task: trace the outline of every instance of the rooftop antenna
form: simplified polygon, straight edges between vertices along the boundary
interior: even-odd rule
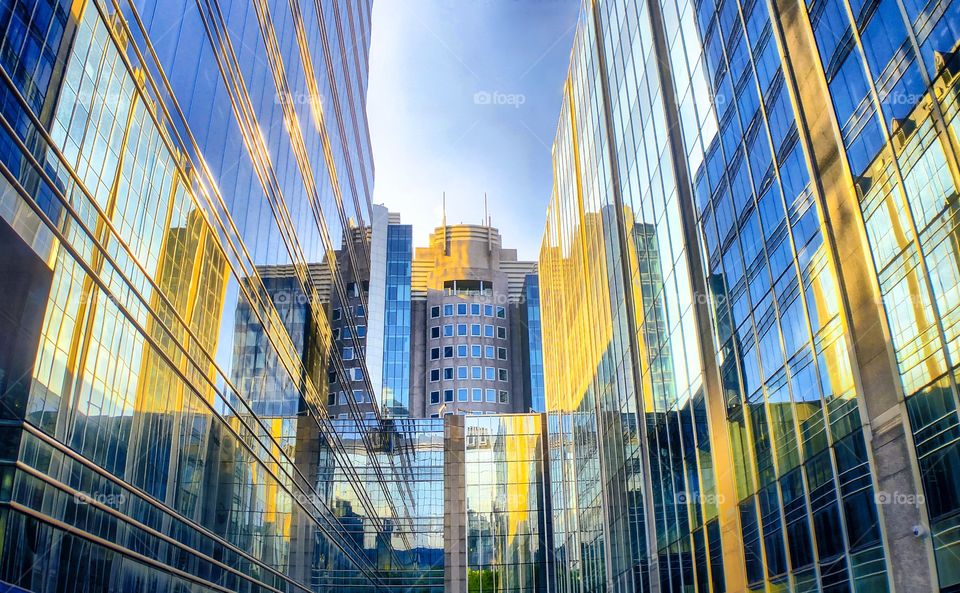
[[[446,209],[445,190],[442,194],[442,220],[443,234],[444,250],[444,254],[448,256],[449,254],[449,245],[447,227],[446,213]]]
[[[488,253],[492,253],[492,231],[490,223],[490,218],[488,208],[487,194],[484,191],[484,214],[485,224],[487,228],[488,249]]]

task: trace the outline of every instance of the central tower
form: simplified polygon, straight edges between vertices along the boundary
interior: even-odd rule
[[[460,224],[437,227],[431,235],[428,247],[416,249],[412,272],[412,309],[413,327],[425,329],[412,335],[413,381],[411,399],[414,413],[435,417],[453,413],[499,413],[526,412],[529,407],[525,393],[524,357],[521,352],[523,329],[523,283],[526,275],[535,272],[537,263],[518,261],[515,249],[502,249],[499,231],[489,226]]]

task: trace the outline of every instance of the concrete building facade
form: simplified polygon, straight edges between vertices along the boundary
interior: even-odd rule
[[[525,413],[530,407],[525,386],[530,374],[524,366],[529,358],[523,355],[525,327],[523,286],[526,276],[536,272],[536,262],[518,261],[516,250],[503,248],[499,231],[491,226],[459,224],[438,227],[430,236],[429,246],[416,249],[413,260],[411,294],[411,416],[436,417],[454,413]]]

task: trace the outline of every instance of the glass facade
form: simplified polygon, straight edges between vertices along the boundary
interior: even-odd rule
[[[444,556],[445,466],[447,462],[444,420],[398,418],[380,422],[369,420],[359,425],[349,420],[335,420],[334,425],[341,449],[352,459],[354,469],[363,481],[383,483],[383,491],[371,489],[368,494],[378,515],[367,515],[360,501],[352,497],[352,483],[358,478],[337,470],[331,458],[330,471],[321,481],[334,492],[338,501],[337,516],[350,525],[352,537],[370,563],[376,566],[380,582],[376,590],[412,593],[442,593],[444,584],[445,568]],[[354,567],[344,563],[342,580],[357,572]],[[327,545],[322,553],[331,553]]]
[[[471,592],[548,592],[546,574],[547,496],[546,492],[543,417],[537,414],[469,416],[465,417],[465,453],[464,462],[467,534],[467,589]]]
[[[633,351],[629,318],[633,311],[624,270],[632,257],[619,238],[618,205],[606,173],[615,165],[607,116],[607,93],[600,37],[604,33],[595,10],[585,4],[575,41],[554,148],[554,187],[540,259],[540,283],[553,514],[553,554],[556,559],[554,586],[560,592],[608,590],[641,591],[650,590],[650,557],[646,538],[649,498],[646,490],[641,430],[635,386],[636,355]]]
[[[231,3],[4,0],[0,5],[0,264],[5,299],[0,309],[3,396],[0,497],[0,581],[31,591],[245,591],[410,590],[407,579],[438,589],[436,541],[419,543],[418,496],[411,474],[422,482],[425,521],[439,530],[436,483],[425,470],[414,474],[399,461],[414,454],[429,468],[431,443],[442,430],[396,428],[352,406],[335,423],[327,416],[329,371],[339,384],[359,383],[370,393],[363,342],[367,303],[362,288],[370,241],[355,231],[369,227],[373,168],[365,118],[366,65],[370,36],[370,3]],[[328,281],[320,284],[309,271],[319,265]]]
[[[814,1],[802,5],[726,0],[602,1],[583,3],[554,150],[555,183],[540,258],[545,371],[554,516],[555,581],[558,590],[625,590],[618,562],[633,557],[635,590],[760,591],[955,591],[960,584],[954,451],[958,378],[950,347],[960,272],[953,205],[958,195],[958,6]],[[640,488],[617,478],[620,462],[631,460]],[[616,522],[627,515],[640,531],[632,540]],[[608,401],[625,401],[615,424]]]
[[[413,251],[411,226],[390,224],[388,228],[387,240],[383,362],[383,408],[390,416],[401,417],[410,415],[411,363],[410,359],[411,339],[411,280]]]
[[[528,375],[527,384],[530,412],[541,413],[546,411],[546,404],[544,396],[544,384],[542,330],[540,302],[539,275],[535,274],[527,274],[524,279],[522,308],[524,313],[523,322],[526,328],[522,351],[526,358],[525,365]]]

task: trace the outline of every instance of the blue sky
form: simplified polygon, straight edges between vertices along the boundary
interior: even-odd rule
[[[441,195],[446,192],[448,223],[481,223],[483,219],[483,196],[486,191],[493,225],[501,230],[505,247],[516,247],[522,259],[536,259],[552,184],[550,148],[554,137],[580,0],[374,0],[368,112],[376,167],[375,201],[401,213],[403,222],[413,224],[415,245],[425,245],[430,231],[441,223]]]

